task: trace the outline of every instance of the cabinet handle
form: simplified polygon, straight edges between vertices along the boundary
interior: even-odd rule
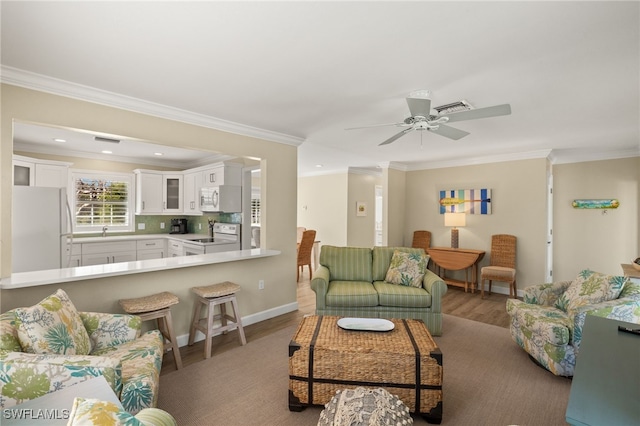
[[[142,204],[142,210],[146,209],[145,208],[145,201],[143,201]]]

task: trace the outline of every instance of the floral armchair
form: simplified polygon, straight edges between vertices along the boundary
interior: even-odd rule
[[[134,414],[145,408],[156,407],[159,387],[159,377],[163,353],[163,341],[159,330],[153,330],[141,335],[141,319],[135,315],[77,312],[63,289],[58,291],[36,305],[28,308],[17,308],[0,315],[0,408],[7,408],[67,387],[99,375],[103,375],[123,404],[127,412]]]
[[[532,286],[524,289],[523,300],[508,299],[506,309],[511,318],[510,330],[513,340],[527,352],[538,363],[553,373],[560,376],[573,376],[577,355],[579,351],[586,315],[592,315],[640,324],[640,285],[622,276],[610,276],[584,269],[575,280]]]

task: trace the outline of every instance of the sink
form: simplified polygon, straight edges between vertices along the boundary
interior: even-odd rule
[[[190,241],[202,243],[212,243],[214,242],[214,238],[202,238],[200,239],[192,239],[187,241]]]

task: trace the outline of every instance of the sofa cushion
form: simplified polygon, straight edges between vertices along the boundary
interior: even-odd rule
[[[15,351],[22,351],[17,333],[15,312],[11,310],[0,315],[0,350]]]
[[[67,425],[69,426],[111,425],[114,426],[144,426],[144,423],[138,420],[131,414],[123,410],[116,404],[112,402],[89,398],[75,397]]]
[[[618,298],[627,280],[625,276],[612,276],[588,270],[583,270],[578,275],[564,293],[558,299],[555,304],[555,307],[566,312],[574,311],[583,306],[594,304]]]
[[[424,254],[418,253],[408,253],[395,250],[391,260],[389,268],[385,277],[385,281],[394,284],[405,286],[418,287],[422,287],[422,281],[426,272],[427,264]]]
[[[338,280],[341,281],[365,281],[372,282],[372,262],[371,249],[367,248],[326,246],[322,246],[320,257],[320,264],[326,266],[330,272],[330,281]]]
[[[432,297],[425,289],[409,286],[405,286],[393,284],[383,281],[375,281],[374,287],[378,294],[378,299],[381,306],[412,308],[427,308],[431,307]]]
[[[378,294],[371,282],[357,281],[331,281],[329,285],[326,296],[326,305],[332,307],[372,307],[378,305]]]
[[[428,264],[429,257],[424,254],[424,250],[420,248],[396,247],[374,247],[372,251],[372,259],[373,267],[372,272],[373,274],[372,281],[384,281],[388,270],[390,266],[393,255],[396,250],[405,253],[420,254],[425,255],[425,262]]]
[[[41,354],[86,355],[90,353],[91,349],[90,339],[80,316],[75,307],[65,292],[60,289],[53,294],[32,307],[14,309],[17,321],[17,331],[20,344],[24,352]]]

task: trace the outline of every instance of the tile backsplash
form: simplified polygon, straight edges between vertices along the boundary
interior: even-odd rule
[[[171,219],[178,218],[187,218],[187,227],[188,233],[199,234],[208,234],[208,220],[210,219],[219,222],[242,223],[242,213],[211,213],[201,216],[167,215],[135,215],[135,230],[134,234],[169,234],[171,223]],[[101,236],[100,232],[95,234],[84,234],[78,236],[80,237],[86,237]],[[108,236],[131,235],[131,233],[109,233]],[[140,224],[144,224],[144,229],[140,229]],[[161,228],[161,224],[164,224],[164,229]]]

